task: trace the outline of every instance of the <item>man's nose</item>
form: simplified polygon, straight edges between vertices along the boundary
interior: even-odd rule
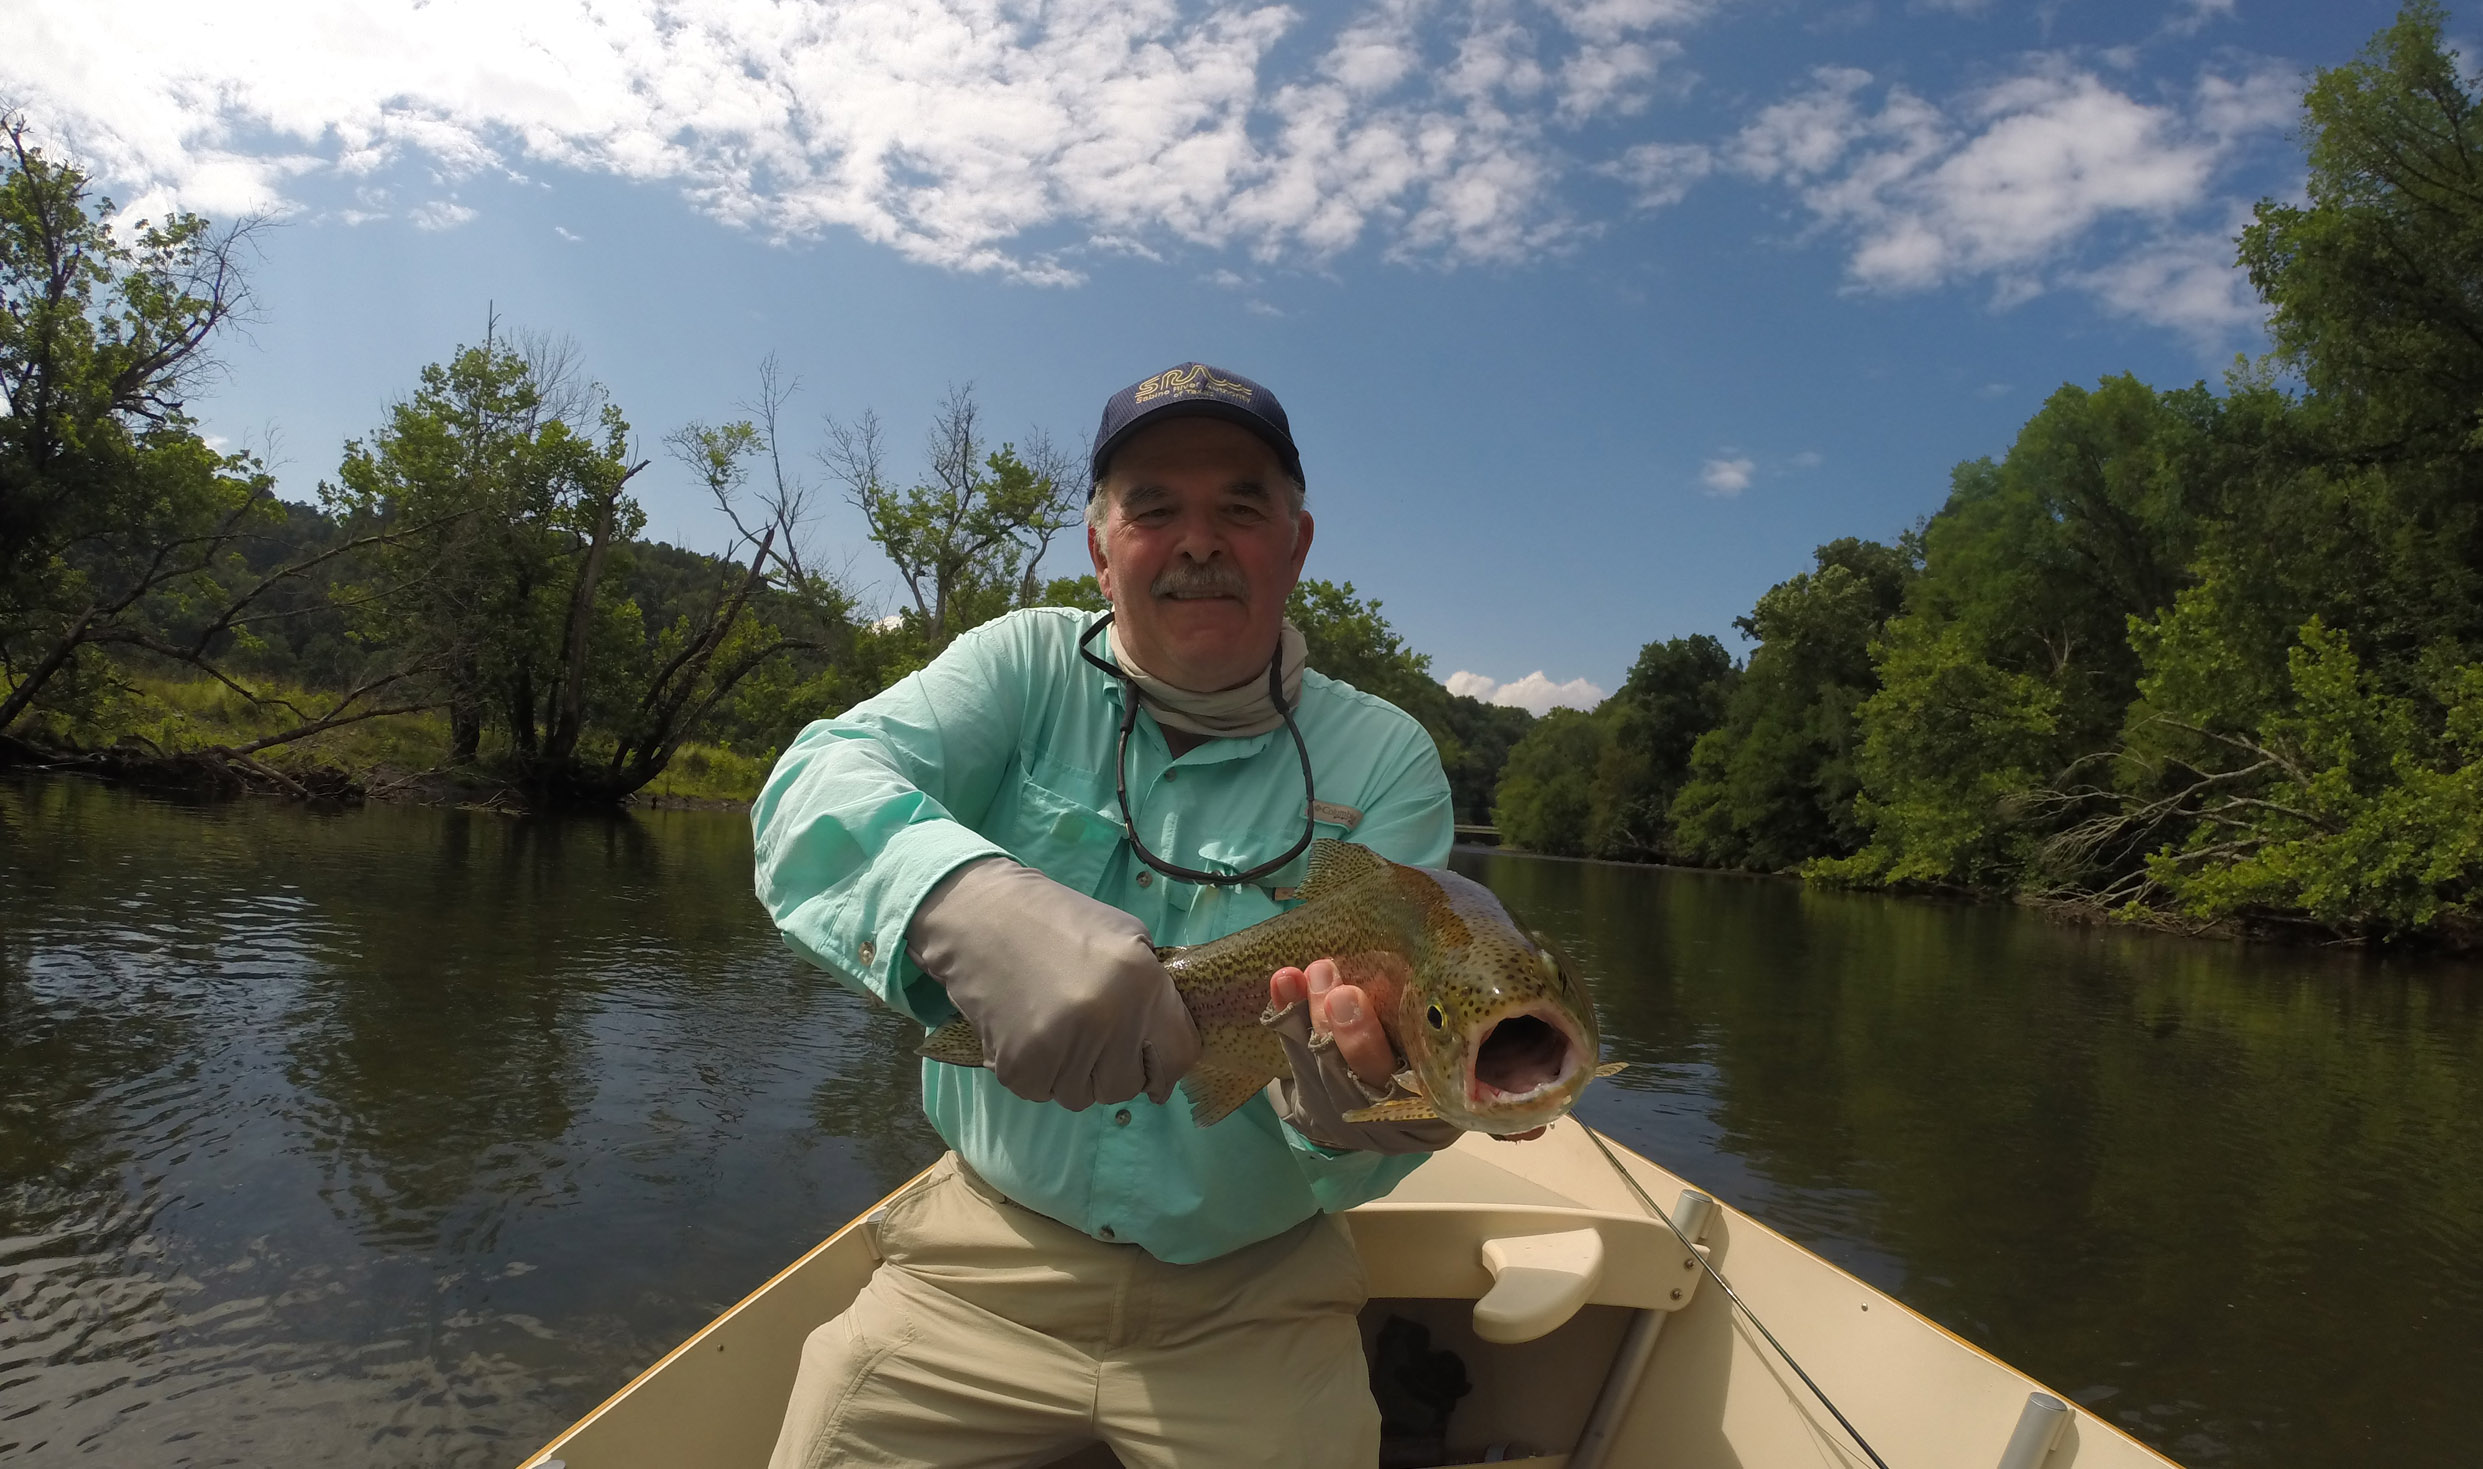
[[[1180,518],[1175,548],[1177,553],[1190,560],[1202,563],[1212,560],[1223,548],[1214,515],[1193,513]]]

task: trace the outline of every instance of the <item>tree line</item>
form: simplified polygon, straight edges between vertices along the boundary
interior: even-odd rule
[[[1771,588],[1736,626],[1757,645],[1739,667],[1707,636],[1648,645],[1621,691],[1592,713],[1555,712],[1512,749],[1495,808],[1506,839],[1542,851],[1802,873],[1821,882],[2005,892],[2108,909],[2386,935],[2473,929],[2483,873],[2483,113],[2429,0],[2416,0],[2351,63],[2315,73],[2301,101],[2308,184],[2302,202],[2263,201],[2237,240],[2238,260],[2269,312],[2270,352],[2232,370],[2221,393],[2118,377],[2053,393],[2002,457],[1959,464],[1941,510],[1889,544],[1849,539],[1818,547],[1812,568]]]
[[[547,805],[614,804],[645,788],[695,739],[764,762],[808,720],[843,709],[923,665],[959,633],[1019,606],[1103,606],[1092,577],[1043,579],[1045,554],[1081,521],[1084,453],[1039,431],[997,441],[971,388],[953,389],[934,411],[915,475],[903,474],[877,415],[825,420],[813,455],[787,448],[796,383],[770,359],[737,418],[675,426],[652,453],[570,345],[499,326],[415,374],[411,389],[343,450],[313,503],[284,502],[259,456],[210,446],[186,401],[216,370],[215,341],[253,310],[244,265],[257,222],[218,227],[195,215],[124,222],[79,166],[47,157],[12,113],[0,186],[0,735],[0,755],[37,763],[350,795],[361,774],[329,763],[337,734],[379,722],[427,719],[436,773]],[[1399,703],[1435,733],[1465,820],[1487,820],[1493,777],[1530,718],[1450,694],[1353,586],[1305,581],[1291,601],[1318,668]],[[856,508],[903,590],[898,612],[875,619],[820,561],[816,513],[832,490]],[[659,453],[696,479],[730,532],[720,552],[649,543],[637,483]],[[249,717],[243,736],[166,717],[170,687],[185,682],[229,693]]]

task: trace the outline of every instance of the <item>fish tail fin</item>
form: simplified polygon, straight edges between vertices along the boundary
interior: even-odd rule
[[[918,1048],[917,1054],[927,1059],[953,1065],[979,1067],[988,1064],[985,1051],[978,1035],[963,1017],[958,1017],[928,1033]]]
[[[1203,1128],[1221,1121],[1261,1092],[1273,1077],[1204,1057],[1186,1073],[1179,1085],[1191,1104],[1193,1124]]]

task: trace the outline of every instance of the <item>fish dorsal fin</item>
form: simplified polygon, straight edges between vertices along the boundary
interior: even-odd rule
[[[1310,846],[1306,877],[1296,894],[1305,901],[1322,897],[1362,877],[1385,870],[1388,861],[1366,847],[1333,838],[1321,838]]]

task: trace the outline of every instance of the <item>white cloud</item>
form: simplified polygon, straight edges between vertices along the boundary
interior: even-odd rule
[[[1679,203],[1696,183],[1710,175],[1716,168],[1715,152],[1705,145],[1650,142],[1631,147],[1600,170],[1633,186],[1636,205],[1642,209],[1660,208]]]
[[[569,230],[562,226],[554,225],[554,233],[565,242],[574,244],[583,242],[582,236]]]
[[[1540,717],[1556,706],[1591,710],[1606,698],[1605,690],[1583,677],[1555,683],[1541,669],[1505,684],[1481,674],[1461,670],[1451,674],[1444,684],[1451,693],[1471,697],[1486,703],[1526,709]]]
[[[419,205],[409,213],[408,218],[418,228],[428,231],[442,231],[456,228],[476,218],[476,210],[450,200],[432,200]]]
[[[1373,239],[1391,256],[1447,262],[1516,259],[1558,243],[1573,226],[1557,195],[1570,127],[1635,110],[1677,45],[1666,36],[1706,13],[1691,0],[1368,0],[1322,34],[1330,13],[1255,0],[1058,0],[1040,7],[993,0],[590,0],[515,6],[500,0],[265,0],[244,6],[39,0],[12,13],[0,87],[119,186],[223,215],[296,203],[310,174],[352,178],[411,160],[448,180],[542,164],[674,184],[711,215],[780,239],[843,229],[922,261],[1043,281],[1073,281],[1080,251],[1242,246],[1261,258],[1316,260]]]
[[[1754,480],[1755,463],[1751,458],[1744,456],[1708,459],[1703,465],[1700,477],[1706,494],[1719,498],[1733,498],[1745,491]]]
[[[2231,209],[2215,185],[2238,148],[2283,128],[2292,118],[2297,82],[2272,68],[2203,75],[2187,97],[2146,102],[2058,56],[2047,56],[1945,108],[1893,84],[1868,106],[1873,77],[1855,68],[1818,68],[1802,91],[1761,111],[1721,150],[1725,164],[1746,177],[1792,188],[1823,230],[1847,239],[1849,281],[1859,290],[1895,293],[1980,280],[2003,308],[2061,284],[2087,289],[2110,310],[2209,339],[2254,322],[2258,312],[2227,260],[2220,276],[2203,264],[2201,216]],[[2114,259],[2094,260],[2106,238],[2123,241]]]

